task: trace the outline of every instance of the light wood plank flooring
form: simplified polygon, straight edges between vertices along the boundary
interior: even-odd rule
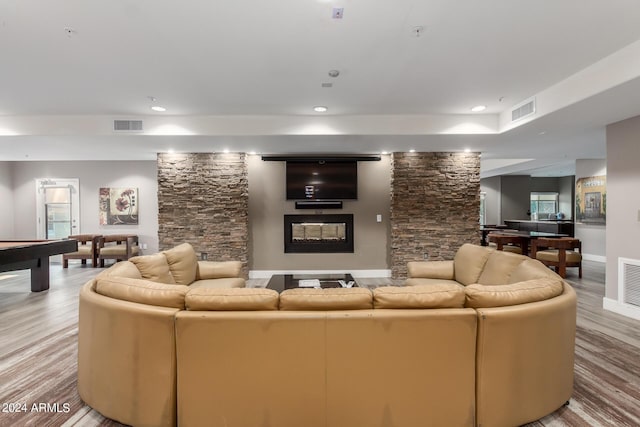
[[[82,266],[78,262],[66,270],[57,265],[52,265],[50,291],[32,294],[29,290],[29,271],[23,271],[0,274],[0,406],[0,410],[9,410],[8,404],[14,403],[26,406],[26,412],[0,412],[0,426],[120,426],[120,424],[105,418],[82,403],[76,390],[78,292],[81,286],[100,270]],[[575,389],[570,404],[527,426],[640,426],[640,322],[601,309],[604,292],[604,263],[584,262],[584,279],[578,279],[576,273],[570,270],[568,279],[578,292],[578,329],[576,342]],[[360,284],[368,287],[395,284],[386,279],[359,279]],[[249,286],[259,287],[266,285],[266,280],[250,280]]]

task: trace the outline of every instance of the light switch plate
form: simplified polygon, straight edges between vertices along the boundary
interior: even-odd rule
[[[382,222],[382,216],[381,214],[377,214],[376,217],[376,221],[378,222]],[[640,217],[640,213],[639,211],[639,215]]]

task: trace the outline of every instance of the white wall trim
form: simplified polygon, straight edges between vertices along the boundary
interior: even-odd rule
[[[605,264],[607,260],[606,256],[590,254],[582,253],[583,260],[601,262]]]
[[[618,314],[638,320],[640,320],[640,307],[628,304],[622,303],[610,298],[604,297],[603,300],[603,309],[614,312]]]
[[[377,270],[253,270],[249,271],[249,279],[268,279],[275,274],[343,274],[350,273],[355,278],[387,278],[391,277],[391,269],[381,269]]]

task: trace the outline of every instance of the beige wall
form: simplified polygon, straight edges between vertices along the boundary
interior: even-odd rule
[[[343,209],[323,210],[324,214],[350,213],[354,215],[354,253],[320,254],[284,254],[284,214],[312,214],[318,212],[313,210],[295,210],[294,202],[285,200],[285,163],[280,161],[263,161],[260,156],[248,155],[249,206],[249,270],[377,270],[389,268],[388,241],[389,237],[390,159],[384,155],[381,161],[366,161],[358,163],[358,200],[345,200]],[[376,214],[382,214],[382,223],[376,223]]]
[[[37,237],[35,179],[40,178],[78,178],[80,183],[80,205],[81,233],[92,234],[138,234],[141,243],[148,245],[144,253],[153,253],[158,251],[158,239],[157,235],[158,221],[156,161],[27,161],[12,163],[12,171],[15,225],[13,237],[17,239],[32,239]],[[99,216],[98,196],[100,187],[123,187],[126,186],[139,187],[139,225],[109,226],[99,226]]]
[[[606,268],[606,287],[605,298],[615,300],[618,296],[618,261],[621,257],[640,260],[640,223],[639,219],[640,211],[640,197],[638,191],[640,184],[640,115],[611,125],[607,126],[607,196],[606,253],[607,257]]]
[[[584,259],[605,262],[606,258],[606,243],[607,228],[605,225],[576,222],[575,227],[575,237],[579,238],[582,242],[582,251]],[[607,175],[607,159],[578,159],[576,162],[576,180],[583,178],[594,176]],[[606,222],[610,222],[609,217]],[[609,205],[606,210],[609,211]]]
[[[14,233],[14,211],[13,192],[12,169],[12,162],[0,162],[0,199],[3,203],[3,207],[0,211],[0,239],[11,239],[15,238]]]

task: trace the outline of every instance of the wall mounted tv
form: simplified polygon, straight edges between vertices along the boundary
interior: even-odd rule
[[[286,161],[286,200],[321,200],[344,199],[357,199],[358,180],[357,175],[357,161],[314,161]]]

